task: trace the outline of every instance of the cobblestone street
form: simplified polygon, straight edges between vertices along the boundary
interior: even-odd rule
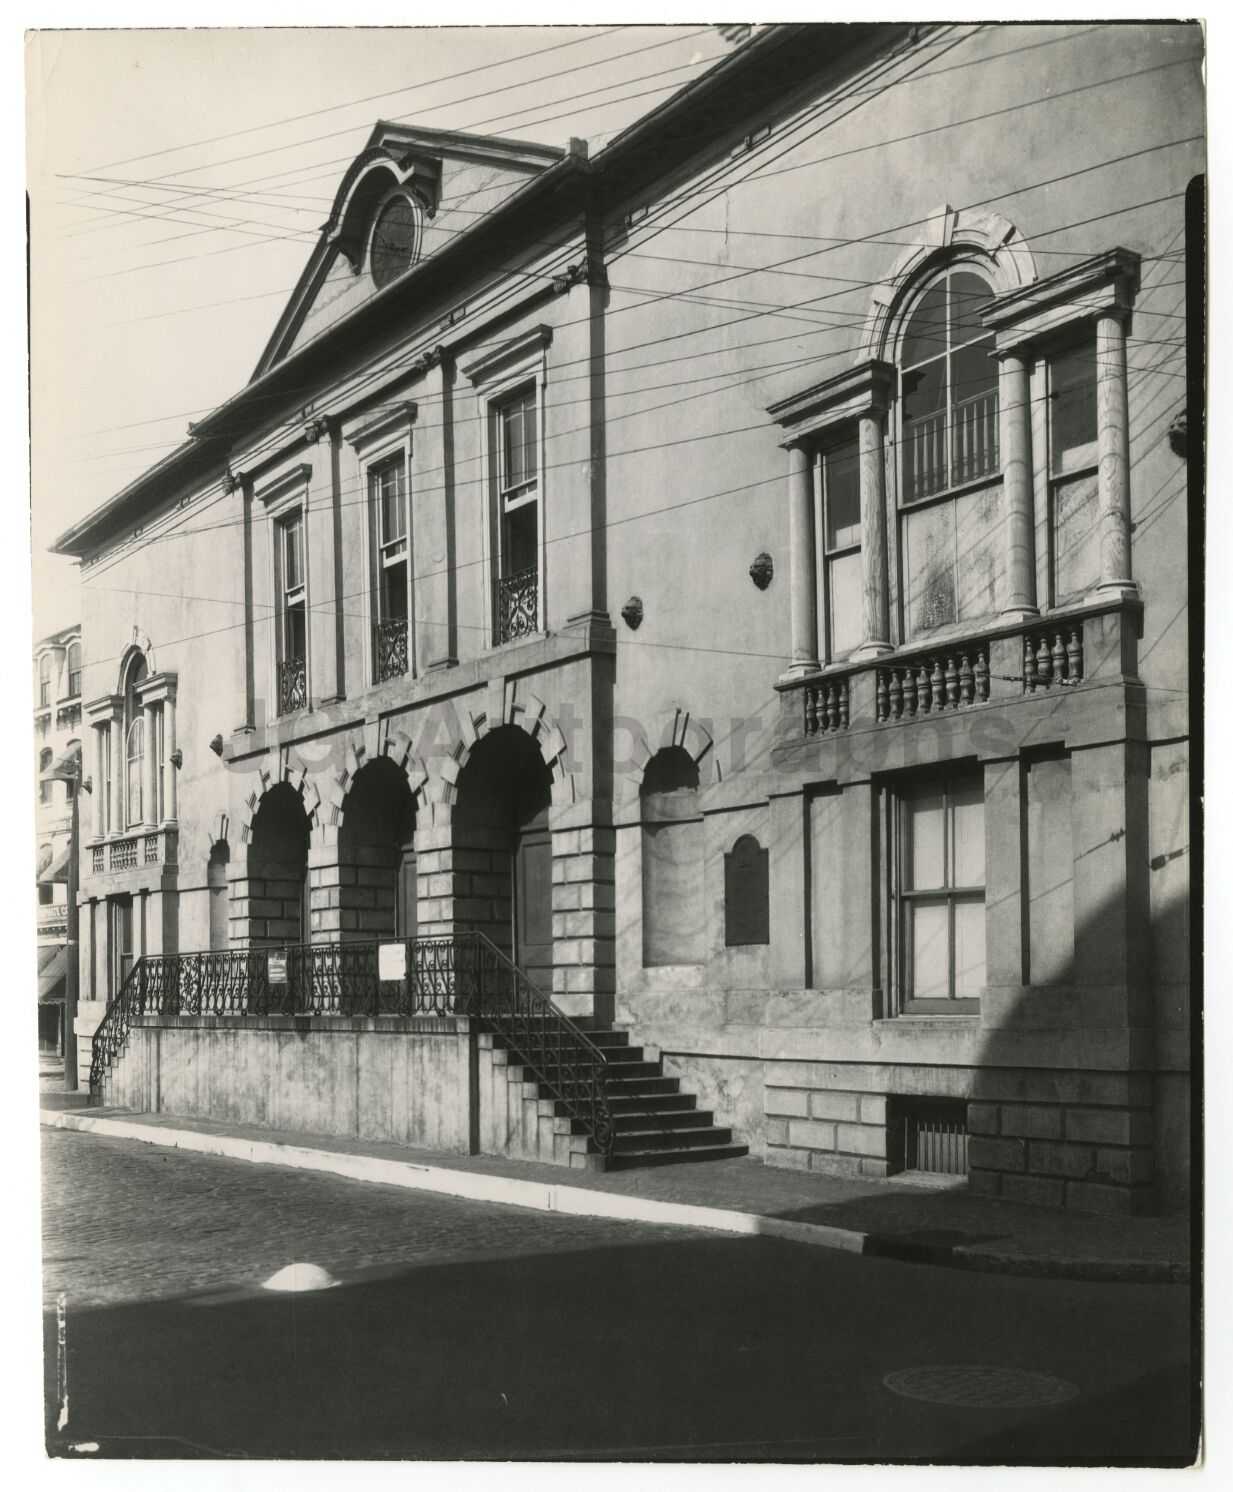
[[[1003,1278],[862,1258],[782,1242],[532,1212],[74,1133],[44,1130],[45,1324],[48,1426],[55,1426],[55,1297],[66,1294],[70,1420],[62,1436],[48,1429],[53,1456],[89,1440],[106,1456],[621,1458],[669,1460],[920,1460],[1126,1463],[1185,1454],[1189,1298],[1183,1288]],[[294,1261],[322,1266],[338,1285],[312,1293],[273,1293],[261,1283]],[[927,1399],[941,1382],[951,1396],[945,1408]],[[1015,1380],[989,1397],[989,1373]],[[975,1372],[983,1385],[972,1399],[964,1376]],[[914,1397],[918,1369],[934,1387]]]

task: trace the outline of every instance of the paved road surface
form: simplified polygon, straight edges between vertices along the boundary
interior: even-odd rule
[[[1058,1464],[1164,1463],[1188,1456],[1189,1316],[1184,1287],[1098,1285],[981,1275],[863,1258],[783,1242],[543,1214],[49,1129],[44,1131],[45,1373],[51,1453],[94,1440],[105,1457],[610,1458],[673,1460],[910,1460]],[[70,1423],[61,1435],[55,1427],[55,1299],[66,1292]],[[909,1387],[931,1394],[1028,1399],[1024,1404],[941,1404],[891,1391],[887,1375],[937,1367],[987,1371],[927,1375]],[[274,1294],[260,1284],[294,1260],[322,1266],[339,1284],[314,1293]],[[1003,1370],[1042,1376],[1009,1382]]]

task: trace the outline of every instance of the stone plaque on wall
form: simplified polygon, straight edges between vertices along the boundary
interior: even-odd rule
[[[725,946],[769,944],[769,854],[753,836],[746,835],[738,839],[732,850],[725,854]]]

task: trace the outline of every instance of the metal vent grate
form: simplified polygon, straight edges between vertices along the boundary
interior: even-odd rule
[[[893,1126],[891,1152],[899,1162],[898,1169],[940,1175],[968,1175],[968,1142],[965,1101],[959,1100],[918,1099],[906,1097],[898,1101],[896,1121]]]

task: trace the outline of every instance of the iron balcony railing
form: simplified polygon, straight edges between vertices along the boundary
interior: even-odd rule
[[[286,658],[279,666],[279,714],[287,714],[307,707],[306,668],[306,660],[303,656]]]
[[[375,623],[374,631],[375,682],[380,683],[389,679],[403,676],[409,673],[408,634],[408,622],[405,617],[384,620]]]
[[[499,645],[539,631],[539,577],[537,567],[533,566],[499,579],[494,584],[494,644]]]
[[[602,1050],[481,932],[467,931],[441,937],[403,939],[405,975],[395,980],[381,979],[381,943],[298,944],[282,949],[227,950],[146,956],[136,962],[94,1033],[90,1077],[91,1097],[101,1097],[103,1081],[127,1041],[133,1019],[141,1015],[249,1017],[273,1016],[470,1016],[508,1045],[606,1155],[614,1147],[615,1131],[608,1095],[608,1062]]]

